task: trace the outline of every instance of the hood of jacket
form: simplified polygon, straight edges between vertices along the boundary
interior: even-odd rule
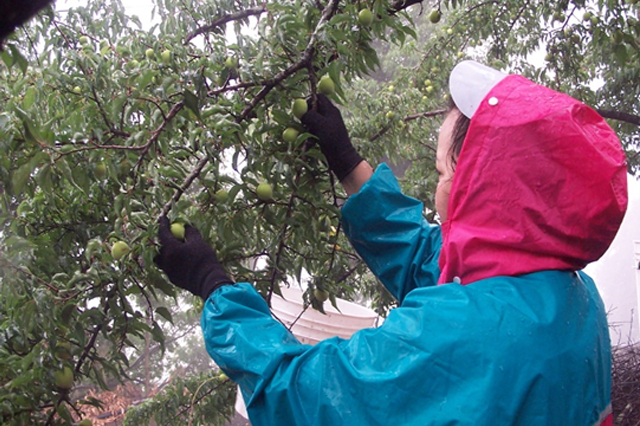
[[[512,75],[499,82],[486,96],[473,117],[456,166],[448,206],[448,218],[442,225],[443,246],[439,262],[441,270],[440,283],[456,281],[466,284],[482,279],[502,275],[510,276],[550,269],[579,270],[600,257],[610,245],[623,218],[627,203],[626,169],[625,156],[618,137],[601,116],[588,106],[566,95],[536,84],[520,76]]]

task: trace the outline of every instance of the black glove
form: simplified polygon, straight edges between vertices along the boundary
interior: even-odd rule
[[[309,132],[318,137],[320,149],[327,159],[329,167],[341,182],[363,159],[356,151],[351,142],[340,112],[324,94],[317,94],[317,111],[312,110],[311,99],[307,100],[309,107],[308,112],[300,119]]]
[[[159,237],[161,245],[160,252],[154,261],[158,267],[166,273],[172,283],[206,300],[213,291],[222,286],[235,283],[227,275],[212,248],[204,240],[199,232],[193,227],[185,225],[185,241],[175,238],[171,232],[168,218],[164,216],[159,219]]]

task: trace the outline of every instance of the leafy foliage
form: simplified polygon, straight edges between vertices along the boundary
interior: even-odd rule
[[[215,373],[214,374],[196,375],[175,380],[172,384],[164,389],[161,394],[135,407],[130,408],[123,422],[123,426],[135,426],[148,423],[153,420],[156,424],[181,426],[186,424],[195,426],[200,425],[216,426],[223,425],[232,416],[236,393],[236,387],[226,376]]]
[[[283,2],[155,0],[156,24],[146,30],[135,17],[127,16],[120,1],[93,0],[83,7],[40,17],[14,35],[0,55],[0,98],[4,106],[0,114],[0,265],[0,414],[3,424],[66,425],[82,417],[82,406],[100,402],[84,397],[83,386],[110,387],[119,380],[133,380],[144,386],[162,380],[178,367],[192,375],[167,390],[165,401],[175,401],[155,420],[167,425],[188,402],[178,389],[204,383],[212,398],[193,413],[225,412],[231,393],[214,390],[216,381],[200,372],[212,369],[200,343],[187,334],[197,325],[198,303],[173,288],[153,265],[157,217],[168,212],[170,219],[191,222],[213,244],[226,268],[237,281],[250,281],[268,299],[283,286],[307,280],[306,302],[321,310],[323,304],[313,298],[313,288],[328,290],[331,298],[366,299],[383,314],[395,304],[368,273],[341,233],[338,215],[346,196],[328,173],[321,154],[290,110],[293,100],[314,95],[320,76],[329,75],[337,86],[333,100],[340,103],[354,142],[372,165],[384,159],[398,167],[406,192],[425,201],[425,214],[433,219],[434,158],[437,129],[446,104],[448,72],[460,58],[472,57],[502,69],[520,73],[583,100],[610,118],[628,153],[630,171],[639,172],[639,6],[635,2],[566,0],[557,2],[405,1],[328,2],[297,0]],[[75,389],[57,389],[53,373],[66,365],[75,371]],[[151,401],[131,414],[135,424],[148,422],[159,403]],[[274,187],[274,200],[259,201],[254,189],[263,181]],[[117,241],[125,241],[132,251],[115,261],[109,249]],[[358,12],[366,5],[375,15],[371,26],[358,25]],[[295,142],[284,142],[282,132],[290,126],[301,131]],[[430,24],[427,13],[437,8],[443,12],[439,24]],[[228,200],[215,196],[221,188],[229,192]]]

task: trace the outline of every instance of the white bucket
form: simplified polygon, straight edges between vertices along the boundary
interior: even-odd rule
[[[304,310],[303,291],[297,287],[282,288],[283,297],[276,295],[272,296],[271,305],[272,314],[288,327],[297,339],[302,343],[313,345],[323,340],[336,336],[347,339],[358,330],[375,327],[379,316],[372,310],[357,304],[341,299],[336,299],[336,305],[338,309],[334,308],[329,301],[325,302],[323,307],[326,315],[310,307]],[[235,406],[236,411],[245,418],[249,418],[246,409],[240,390],[238,390]]]
[[[303,291],[297,287],[282,288],[283,298],[274,295],[271,302],[272,311],[273,315],[282,321],[292,332],[297,337],[306,339],[304,343],[313,344],[325,339],[336,336],[348,339],[352,334],[361,329],[375,327],[378,316],[374,311],[360,305],[341,299],[336,299],[336,305],[338,309],[334,308],[329,301],[324,303],[325,314],[308,307],[305,311],[302,297]]]

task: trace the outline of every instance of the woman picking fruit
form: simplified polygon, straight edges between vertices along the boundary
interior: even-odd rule
[[[301,120],[316,137],[330,167],[350,196],[341,213],[345,232],[363,260],[400,303],[379,328],[359,331],[349,339],[333,338],[311,346],[301,344],[282,324],[272,318],[267,304],[249,283],[235,283],[226,275],[214,252],[195,229],[187,226],[185,242],[172,237],[166,217],[161,220],[159,265],[174,283],[206,300],[201,322],[208,352],[229,377],[240,385],[252,425],[546,425],[579,426],[612,425],[610,398],[611,350],[604,307],[593,281],[580,270],[601,256],[612,242],[627,207],[625,158],[617,136],[597,113],[578,101],[516,75],[506,75],[468,60],[454,68],[449,83],[454,106],[444,120],[438,139],[436,167],[440,176],[436,192],[436,206],[442,226],[426,222],[421,202],[403,195],[390,169],[384,163],[375,170],[353,148],[339,111],[327,98],[319,95],[317,111],[310,108]]]

